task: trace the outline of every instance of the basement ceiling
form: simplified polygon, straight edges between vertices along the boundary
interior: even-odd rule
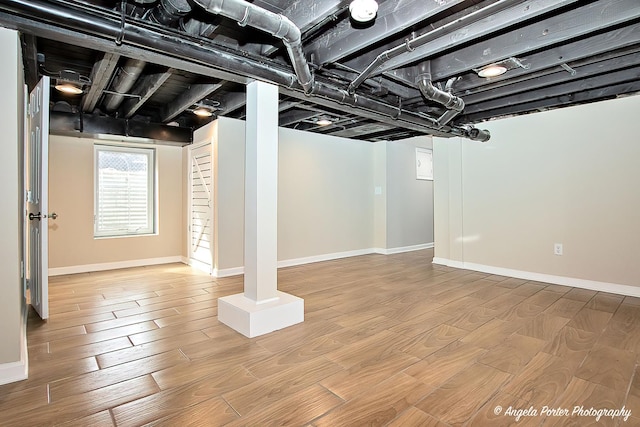
[[[51,76],[52,85],[68,80],[83,85],[81,95],[65,95],[52,89],[52,132],[122,135],[183,143],[191,142],[192,131],[219,116],[244,118],[245,85],[254,79],[280,85],[279,126],[368,141],[393,140],[419,135],[461,136],[484,141],[489,137],[481,128],[484,121],[623,96],[640,91],[640,2],[636,0],[482,0],[381,0],[374,20],[360,24],[349,15],[350,1],[332,0],[122,0],[0,0],[0,25],[21,31],[27,84],[32,88],[42,75]],[[478,73],[492,64],[507,70],[497,77],[480,77]],[[211,117],[199,117],[193,113],[199,106],[214,112]]]

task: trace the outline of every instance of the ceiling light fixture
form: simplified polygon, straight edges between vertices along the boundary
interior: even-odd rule
[[[487,78],[496,77],[506,73],[507,69],[505,66],[497,64],[490,64],[480,69],[477,73],[479,77]]]
[[[327,126],[333,124],[333,121],[327,118],[322,118],[316,121],[316,125],[321,126]]]
[[[375,18],[378,8],[378,3],[374,0],[354,0],[349,4],[349,9],[352,19],[358,22],[368,22]]]
[[[83,89],[79,85],[72,83],[66,82],[64,83],[59,83],[55,85],[55,89],[65,94],[74,95],[78,95],[83,93]]]
[[[210,100],[205,98],[193,105],[191,110],[189,109],[192,113],[200,117],[204,118],[213,116],[215,112],[218,108],[220,104],[218,101]]]
[[[213,113],[210,109],[202,107],[200,107],[192,111],[194,114],[200,117],[210,117],[214,114]]]

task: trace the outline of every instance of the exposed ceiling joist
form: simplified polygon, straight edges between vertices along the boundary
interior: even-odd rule
[[[383,73],[412,63],[419,59],[429,58],[448,49],[468,43],[502,30],[507,27],[522,23],[543,14],[548,13],[571,4],[579,0],[543,0],[524,2],[509,0],[501,0],[474,13],[424,34],[411,41],[410,45],[396,47],[401,54],[385,62],[376,70],[375,74]]]
[[[581,8],[557,15],[536,23],[496,36],[489,40],[463,48],[451,53],[445,54],[431,60],[432,79],[441,80],[454,76],[458,76],[470,70],[508,58],[539,50],[573,39],[620,24],[640,18],[640,3],[636,0],[608,0],[610,1],[590,3]]]
[[[39,79],[38,73],[37,46],[37,39],[34,35],[27,34],[22,35],[22,40],[24,47],[24,52],[23,59],[26,65],[25,70],[25,80],[30,90],[38,83]]]
[[[279,116],[279,126],[285,127],[297,123],[305,121],[318,116],[322,114],[322,113],[316,111],[300,110],[293,110]]]
[[[433,16],[468,0],[445,0],[425,2],[424,0],[407,0],[402,2],[402,7],[394,1],[387,1],[381,4],[375,22],[368,28],[354,28],[348,20],[342,22],[310,44],[306,50],[314,63],[321,65],[335,62],[368,47],[397,33],[403,32],[420,22],[427,20]]]
[[[498,109],[470,114],[464,118],[473,121],[485,120],[489,117],[495,118],[527,113],[533,111],[542,111],[568,105],[572,105],[619,96],[619,93],[634,94],[640,91],[640,80],[620,83],[613,85],[586,90],[575,93],[566,93],[552,98],[548,98],[520,104],[513,106],[502,107]]]
[[[351,127],[333,132],[329,133],[333,136],[345,137],[350,138],[364,135],[377,133],[391,129],[391,127],[387,125],[383,124],[371,123]]]
[[[629,69],[625,69],[609,73],[602,76],[596,76],[547,87],[544,91],[520,93],[489,101],[479,104],[472,105],[465,108],[465,115],[470,115],[475,113],[499,108],[505,105],[517,105],[536,101],[542,99],[562,96],[564,94],[570,94],[600,87],[604,87],[615,84],[618,82],[628,82],[636,80],[640,80],[640,67],[634,67]]]
[[[571,63],[570,68],[574,70],[575,74],[572,74],[570,70],[565,70],[559,67],[556,72],[537,77],[529,81],[524,81],[512,84],[491,90],[484,91],[464,97],[467,112],[472,105],[492,100],[498,100],[505,101],[511,95],[527,92],[533,89],[539,89],[576,80],[582,80],[588,77],[593,77],[633,66],[640,63],[640,53],[636,53],[580,66]],[[486,103],[481,107],[484,108],[490,104]],[[543,90],[541,93],[546,94]]]
[[[113,75],[121,55],[113,53],[103,53],[98,61],[96,61],[93,66],[90,78],[92,82],[88,92],[84,97],[82,103],[82,112],[90,112],[94,110],[103,92],[107,87]]]
[[[282,14],[291,20],[300,30],[303,34],[310,30],[314,26],[319,24],[323,21],[330,20],[333,15],[348,6],[350,0],[325,0],[320,2],[316,0],[294,0],[292,4],[285,9]],[[262,50],[262,54],[269,56],[278,50],[278,46],[272,46],[266,45]]]
[[[198,83],[190,86],[189,89],[184,92],[173,102],[167,105],[163,111],[160,118],[160,122],[168,122],[187,109],[220,88],[223,85],[219,83]]]

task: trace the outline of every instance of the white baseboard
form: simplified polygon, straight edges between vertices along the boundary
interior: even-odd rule
[[[298,258],[294,259],[284,260],[278,262],[278,268],[282,268],[312,263],[332,260],[350,257],[365,255],[375,253],[375,249],[369,248],[366,249],[356,250],[325,254],[314,256]]]
[[[433,263],[451,267],[464,269],[510,277],[547,283],[573,287],[628,296],[640,297],[640,287],[613,283],[596,281],[570,277],[545,274],[484,265],[480,264],[456,261],[439,258],[434,258]]]
[[[434,248],[434,243],[434,242],[416,245],[402,247],[390,248],[375,248],[374,253],[382,254],[385,255],[389,255],[407,252],[428,249]]]
[[[436,264],[454,268],[465,269],[469,269],[465,267],[465,263],[461,262],[462,261],[451,260],[443,258],[434,257],[432,261],[433,264]]]
[[[311,256],[278,261],[278,268],[282,268],[319,262],[364,255],[373,254],[381,254],[386,255],[432,248],[435,245],[432,243],[418,245],[386,249],[378,248],[370,248]],[[244,274],[244,267],[233,267],[235,268],[217,269],[213,269],[213,277],[226,277]]]
[[[219,269],[215,268],[213,269],[212,276],[219,278],[240,275],[244,274],[244,267],[234,267],[236,268]]]
[[[211,265],[202,262],[194,259],[190,259],[185,257],[182,257],[182,263],[183,263],[192,267],[199,270],[212,275],[213,271]]]
[[[26,329],[27,325],[28,307],[25,303],[23,310],[20,328],[21,328],[20,356],[20,360],[15,362],[0,364],[0,385],[6,384],[27,379],[28,377],[28,359],[27,336]]]
[[[169,257],[156,258],[133,260],[129,260],[116,262],[82,265],[65,267],[49,268],[48,272],[50,276],[55,276],[71,274],[84,273],[98,271],[102,271],[126,268],[173,263],[179,263],[183,262],[183,256],[171,256]]]

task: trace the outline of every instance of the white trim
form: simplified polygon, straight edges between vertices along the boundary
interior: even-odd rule
[[[22,311],[20,330],[22,335],[20,350],[20,360],[15,362],[0,364],[0,385],[6,384],[27,379],[28,377],[28,359],[27,336],[26,328],[27,324],[28,306],[25,304]]]
[[[434,257],[432,261],[433,264],[436,264],[454,268],[465,269],[469,269],[467,268],[466,268],[464,263],[460,261],[445,259],[447,258],[442,258]]]
[[[213,269],[212,276],[219,278],[240,275],[244,274],[244,267],[234,267],[236,268],[232,268],[222,269],[220,270],[216,268]]]
[[[183,256],[171,256],[169,257],[155,258],[134,260],[130,260],[107,263],[91,264],[63,267],[49,268],[48,272],[49,276],[54,276],[101,271],[118,269],[136,267],[183,262]]]
[[[201,271],[205,272],[209,274],[213,275],[212,272],[213,270],[211,265],[205,263],[195,259],[190,259],[186,257],[181,257],[181,262]]]
[[[357,256],[365,255],[369,254],[376,253],[376,250],[372,248],[356,250],[342,252],[325,254],[321,255],[284,260],[278,262],[278,268],[281,268],[306,264],[325,261]]]
[[[377,248],[370,248],[318,255],[278,261],[278,268],[282,268],[313,263],[333,260],[357,256],[373,254],[379,254],[386,255],[432,248],[435,247],[433,243],[424,244],[387,249]],[[244,274],[244,267],[237,267],[233,268],[221,269],[214,268],[212,275],[215,277],[226,277]]]
[[[372,250],[376,253],[385,255],[389,255],[401,253],[414,251],[434,248],[434,243],[432,242],[430,243],[421,244],[415,245],[402,247],[390,248],[376,248]]]
[[[434,258],[433,263],[464,269],[510,277],[547,283],[567,286],[628,296],[640,297],[640,287],[613,283],[596,281],[570,277],[545,274],[484,265],[480,264],[456,261],[440,258]]]

